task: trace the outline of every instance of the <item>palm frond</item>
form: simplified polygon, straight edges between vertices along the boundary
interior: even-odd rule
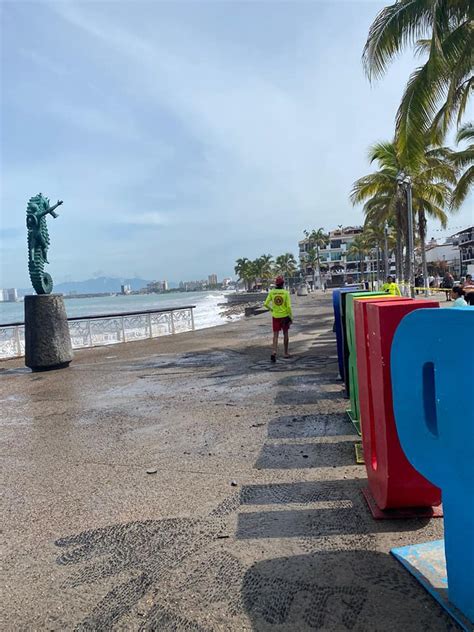
[[[474,140],[474,125],[472,122],[468,122],[461,126],[457,133],[456,140],[457,143],[468,140]]]
[[[458,210],[468,196],[469,192],[474,185],[474,165],[471,165],[464,173],[459,179],[457,185],[452,193],[451,210],[455,211]]]
[[[445,74],[445,63],[438,57],[430,57],[425,65],[415,70],[410,77],[401,101],[396,118],[396,141],[403,162],[410,170],[424,160],[424,153],[427,135],[440,100],[446,93],[448,83]]]
[[[369,79],[378,78],[383,75],[388,65],[406,46],[414,43],[425,35],[429,33],[432,26],[433,16],[430,2],[416,2],[412,0],[400,0],[383,9],[377,16],[370,28],[367,41],[364,48],[362,58],[364,68]]]

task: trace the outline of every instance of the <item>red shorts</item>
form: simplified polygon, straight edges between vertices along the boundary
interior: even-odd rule
[[[288,317],[280,318],[278,318],[272,317],[272,324],[273,332],[278,332],[280,331],[287,332],[290,326],[291,322]]]

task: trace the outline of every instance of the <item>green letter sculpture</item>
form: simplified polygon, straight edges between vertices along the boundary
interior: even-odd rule
[[[27,212],[26,223],[28,231],[28,266],[30,278],[33,286],[37,294],[47,294],[51,293],[53,286],[53,282],[52,278],[49,274],[44,272],[44,264],[49,263],[47,259],[47,253],[50,242],[46,220],[46,215],[50,214],[55,218],[59,216],[53,211],[64,202],[59,200],[53,207],[49,207],[49,200],[40,193],[30,199],[27,206]]]

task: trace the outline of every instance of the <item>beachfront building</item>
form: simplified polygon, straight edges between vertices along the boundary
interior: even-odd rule
[[[208,280],[209,286],[217,286],[218,282],[218,278],[216,274],[211,274],[208,276]]]
[[[466,275],[474,264],[474,227],[471,226],[445,239],[444,243],[440,244],[435,240],[431,239],[426,248],[427,255],[428,270],[430,274],[443,276],[446,272],[450,272],[457,280]]]
[[[446,272],[450,272],[455,278],[459,278],[460,272],[460,250],[457,240],[452,236],[446,239],[443,243],[439,244],[435,239],[431,239],[426,248],[426,256],[428,271],[430,275],[443,277]]]
[[[328,286],[341,286],[349,279],[359,283],[363,279],[371,280],[377,278],[377,258],[375,249],[370,255],[363,257],[362,263],[358,254],[349,252],[351,243],[357,235],[363,232],[363,227],[359,226],[352,227],[340,227],[329,232],[329,240],[326,248],[320,248],[321,277]],[[299,253],[300,267],[305,276],[308,283],[312,282],[313,270],[307,259],[307,254],[311,246],[310,241],[306,238],[299,242]],[[383,255],[380,251],[378,264],[381,276],[383,273]],[[391,271],[394,271],[394,258],[391,262]],[[319,281],[316,277],[316,287]]]
[[[460,258],[461,276],[464,276],[468,273],[474,274],[474,226],[470,226],[457,234],[460,253]]]

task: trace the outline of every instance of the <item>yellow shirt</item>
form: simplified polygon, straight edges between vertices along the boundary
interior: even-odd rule
[[[275,288],[270,290],[264,303],[264,307],[271,310],[273,318],[283,318],[288,317],[293,318],[291,304],[290,295],[287,290]]]
[[[401,293],[399,287],[397,283],[391,282],[393,283],[384,283],[381,289],[383,291],[392,295],[401,296]]]

